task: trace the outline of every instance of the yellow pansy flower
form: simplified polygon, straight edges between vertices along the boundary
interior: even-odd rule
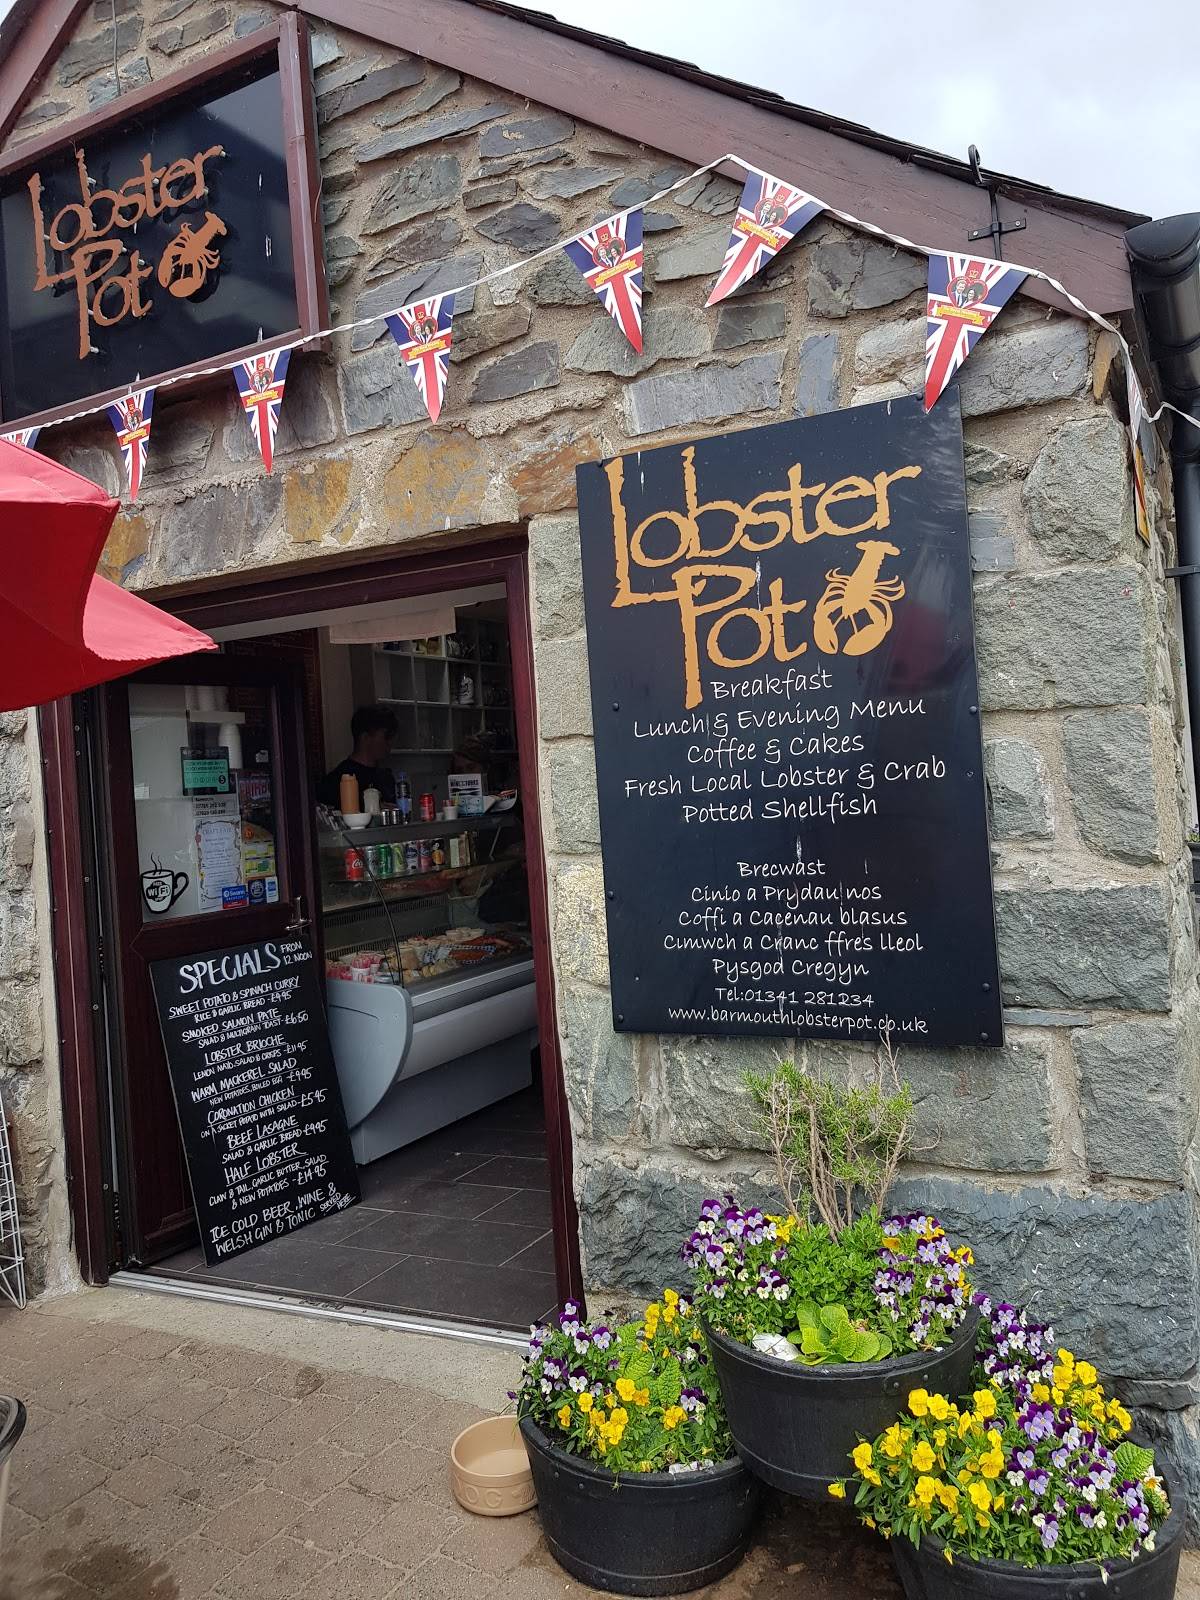
[[[981,1456],[977,1466],[984,1479],[995,1480],[1003,1470],[1004,1464],[1004,1457],[1001,1450],[992,1450]]]
[[[1098,1375],[1096,1368],[1090,1362],[1082,1361],[1076,1364],[1076,1375],[1078,1382],[1087,1387],[1093,1386],[1097,1383]]]
[[[939,1484],[934,1478],[924,1475],[919,1477],[914,1489],[914,1496],[918,1504],[923,1507],[930,1507],[938,1494]]]
[[[902,1432],[899,1423],[894,1423],[883,1435],[881,1449],[886,1456],[893,1460],[899,1459],[903,1450]]]
[[[934,1442],[939,1450],[943,1449],[946,1445],[948,1436],[945,1428],[939,1428],[934,1431],[933,1437]]]
[[[871,1464],[873,1457],[873,1451],[870,1443],[862,1442],[855,1447],[852,1453],[852,1459],[856,1468],[860,1471]]]
[[[944,1508],[952,1514],[957,1510],[959,1498],[959,1490],[954,1484],[946,1482],[939,1485],[938,1496]]]
[[[981,1389],[974,1392],[973,1399],[976,1416],[983,1422],[997,1415],[997,1405],[995,1397],[991,1390]]]
[[[954,1558],[952,1550],[949,1546],[945,1546],[943,1550],[944,1559],[946,1560],[948,1564],[953,1564]]]
[[[932,1449],[928,1442],[921,1440],[914,1449],[911,1458],[914,1469],[920,1473],[926,1473],[933,1467],[936,1458]]]
[[[917,1417],[923,1417],[928,1414],[929,1406],[929,1396],[927,1391],[921,1387],[911,1391],[908,1397],[908,1406],[911,1413]]]
[[[891,1251],[895,1251],[899,1249],[901,1245],[901,1241],[899,1237],[895,1236],[884,1236],[882,1243],[883,1248]]]
[[[940,1394],[931,1394],[928,1401],[928,1413],[937,1421],[944,1421],[949,1414],[950,1404],[947,1398]]]
[[[844,1499],[846,1494],[845,1486],[840,1482],[834,1482],[828,1485],[828,1491],[829,1495],[837,1499]]]
[[[671,1406],[664,1411],[662,1420],[664,1425],[668,1430],[672,1430],[685,1419],[686,1414],[681,1406]]]
[[[1048,1402],[1050,1398],[1050,1391],[1047,1385],[1039,1382],[1032,1385],[1031,1392],[1031,1396],[1034,1401],[1040,1404],[1044,1404]]]
[[[642,1388],[636,1390],[633,1396],[634,1403],[641,1407],[645,1407],[649,1402],[650,1397],[648,1388]]]
[[[621,1400],[627,1402],[632,1400],[636,1391],[636,1385],[627,1377],[621,1377],[616,1380],[615,1388]]]
[[[667,1307],[677,1307],[680,1297],[678,1293],[670,1288],[665,1288],[662,1294],[662,1300]]]
[[[967,1492],[974,1506],[980,1511],[990,1510],[992,1499],[991,1494],[985,1483],[976,1481],[970,1484]]]
[[[625,1426],[628,1420],[628,1415],[626,1411],[623,1407],[617,1407],[612,1411],[610,1421],[623,1427]]]
[[[560,1426],[564,1428],[569,1426],[571,1418],[571,1409],[568,1404],[564,1404],[559,1409],[557,1415]]]
[[[997,1511],[1004,1510],[1006,1503],[1006,1496],[1002,1493],[995,1496],[993,1500],[993,1509]]]
[[[882,1484],[882,1480],[879,1474],[874,1467],[869,1466],[862,1469],[861,1475],[866,1482],[879,1488]]]
[[[580,1410],[585,1414],[592,1411],[594,1403],[593,1396],[588,1392],[585,1391],[579,1395],[577,1403]]]

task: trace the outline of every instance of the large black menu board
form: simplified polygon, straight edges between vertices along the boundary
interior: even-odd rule
[[[152,981],[206,1263],[214,1265],[360,1201],[359,1184],[331,1052],[313,952],[305,938],[287,937],[151,963]]]
[[[618,1030],[709,1035],[765,1035],[871,1041],[887,1031],[895,1045],[1001,1044],[1002,1031],[975,664],[961,420],[953,390],[927,416],[919,399],[892,401],[635,453],[578,468],[579,505],[614,1022]]]

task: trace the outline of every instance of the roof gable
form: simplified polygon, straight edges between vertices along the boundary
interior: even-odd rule
[[[922,247],[967,250],[970,233],[987,223],[989,202],[964,165],[755,90],[493,0],[300,0],[302,13],[410,54],[415,40],[423,57],[699,166],[724,150],[799,184],[830,205]],[[1109,314],[1132,306],[1132,294],[1123,233],[1139,216],[1057,194],[1035,185],[997,179],[1010,204],[1023,208],[1027,227],[1009,246],[1008,254],[1061,280],[1092,309]],[[4,138],[85,10],[88,0],[19,0],[0,32],[0,139]],[[1066,304],[1046,283],[1029,278],[1023,292],[1055,304]]]

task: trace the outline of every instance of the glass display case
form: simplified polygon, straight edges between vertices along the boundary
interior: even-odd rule
[[[355,1157],[362,1164],[373,1161],[527,1087],[532,1081],[532,1053],[536,1043],[537,1008],[521,818],[515,812],[401,826],[372,826],[358,832],[328,825],[319,832],[323,929],[331,1042]]]
[[[409,989],[529,955],[529,909],[520,814],[508,812],[447,821],[351,830],[330,826],[319,830],[323,937],[328,977],[352,981],[400,984]]]

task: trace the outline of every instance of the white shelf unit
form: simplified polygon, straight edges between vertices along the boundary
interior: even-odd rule
[[[494,755],[502,759],[516,755],[510,660],[505,626],[487,619],[463,617],[455,634],[420,640],[363,647],[356,668],[356,694],[360,704],[368,698],[392,706],[400,726],[393,752],[397,756],[450,756],[469,735],[488,734]]]

